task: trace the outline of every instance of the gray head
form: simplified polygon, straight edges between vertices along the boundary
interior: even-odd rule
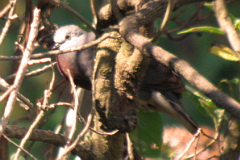
[[[68,79],[69,74],[69,70],[72,75],[74,79],[75,84],[86,89],[91,89],[91,78],[93,69],[95,53],[93,47],[90,48],[78,51],[71,52],[64,54],[57,55],[57,57],[58,67],[63,76],[67,78]],[[55,47],[61,50],[69,49],[81,46],[82,45],[86,44],[94,40],[95,40],[95,34],[92,32],[87,32],[75,25],[69,25],[61,27],[60,28],[56,30],[53,38],[55,42]]]
[[[61,50],[67,49],[70,48],[77,47],[77,46],[85,44],[88,38],[87,33],[89,33],[85,31],[78,27],[79,26],[73,25],[69,25],[61,27],[55,31],[54,37],[55,47],[57,47]]]

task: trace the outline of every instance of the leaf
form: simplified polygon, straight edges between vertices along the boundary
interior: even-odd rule
[[[140,110],[139,113],[138,117],[139,119],[139,124],[135,130],[131,133],[131,137],[133,138],[134,142],[136,142],[135,146],[137,147],[139,152],[145,157],[159,157],[161,152],[160,148],[162,144],[162,119],[160,114],[156,112],[147,112],[143,110]]]
[[[24,158],[21,154],[18,158],[18,160],[26,160],[26,158]],[[15,155],[14,153],[12,156],[11,154],[10,160],[13,160]]]
[[[234,25],[238,32],[239,30],[240,32],[240,18],[236,18],[234,21]]]
[[[199,99],[199,102],[201,105],[205,110],[208,114],[210,116],[214,119],[215,117],[216,119],[215,111],[217,108],[213,102],[211,102],[213,101],[207,98],[203,98],[205,99]]]
[[[222,45],[217,45],[219,46],[214,46],[210,48],[209,52],[218,56],[226,60],[233,61],[238,61],[240,60],[240,56],[239,53],[238,53],[227,47]]]
[[[240,18],[236,17],[232,14],[230,13],[229,15],[234,25],[236,30],[239,31],[240,31]]]
[[[214,123],[215,129],[217,129],[221,122],[223,118],[223,116],[225,112],[225,111],[226,110],[217,108],[215,104],[212,100],[201,93],[195,90],[189,86],[186,87],[190,94],[191,93],[196,99],[197,97],[197,100],[200,105],[205,111],[212,119]]]
[[[225,83],[231,85],[235,85],[236,88],[240,83],[240,78],[234,78],[230,80],[228,79],[223,79],[219,82],[221,83]]]
[[[225,33],[220,29],[215,27],[207,26],[201,26],[199,27],[194,27],[181,31],[177,33],[179,34],[183,34],[195,32],[206,32],[215,34],[219,34],[223,35]]]
[[[213,3],[211,2],[206,2],[202,4],[211,11],[214,11],[213,7]]]

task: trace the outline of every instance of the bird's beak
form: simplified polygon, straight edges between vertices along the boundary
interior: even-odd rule
[[[60,46],[60,44],[59,43],[55,43],[55,44],[52,48],[52,50],[58,50]]]

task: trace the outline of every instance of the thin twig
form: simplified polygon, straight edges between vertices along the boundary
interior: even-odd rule
[[[45,72],[50,69],[58,63],[56,62],[54,62],[48,65],[46,65],[41,68],[34,70],[25,74],[24,77],[24,78],[28,78],[34,76],[40,75],[41,73]],[[16,73],[13,74],[5,78],[7,80],[14,78],[16,75]]]
[[[30,57],[30,56],[34,49],[34,40],[35,40],[38,33],[38,28],[40,20],[39,21],[40,15],[40,10],[36,8],[34,11],[34,17],[33,21],[31,25],[31,29],[29,35],[29,40],[27,43],[25,51],[23,52],[23,56],[17,73],[16,77],[14,81],[13,86],[15,86],[15,88],[11,93],[9,97],[5,108],[3,117],[2,118],[2,124],[3,126],[7,124],[12,112],[13,108],[16,98],[17,94],[23,79],[25,71],[26,71],[27,67],[27,63]]]
[[[51,104],[47,107],[50,108],[54,108],[58,106],[67,106],[72,108],[73,110],[73,107],[71,103],[63,102],[59,102],[57,103]]]
[[[91,10],[93,17],[93,24],[95,28],[96,26],[96,25],[98,22],[98,16],[97,11],[96,0],[90,0],[90,4]]]
[[[101,132],[94,129],[90,127],[89,126],[89,130],[97,134],[102,135],[112,135],[116,134],[119,130],[115,129],[117,130],[110,131],[108,132],[104,131],[101,131]],[[84,124],[85,126],[87,123],[83,117],[78,113],[77,117],[79,121],[80,122]],[[61,102],[59,105],[60,107],[60,105],[64,105],[72,108],[73,110],[73,106],[69,103],[67,103]],[[56,106],[58,106],[58,105],[57,103]]]
[[[23,148],[27,141],[30,137],[34,129],[38,124],[44,115],[45,111],[45,108],[47,108],[47,104],[49,103],[49,100],[52,94],[52,91],[54,84],[56,76],[54,70],[53,70],[52,75],[52,78],[50,83],[48,89],[47,88],[44,92],[44,97],[40,112],[39,113],[36,118],[33,122],[28,131],[22,140],[20,144],[20,147]],[[18,160],[19,155],[20,155],[21,150],[19,147],[14,157],[14,160]],[[37,10],[39,9],[34,9]],[[53,66],[52,68],[53,69]]]
[[[61,6],[69,11],[79,18],[79,19],[87,25],[87,27],[97,35],[98,35],[98,34],[95,28],[81,15],[72,8],[66,4],[64,3],[60,4]]]
[[[17,95],[17,100],[20,100],[21,101],[29,107],[28,109],[31,108],[33,108],[34,105],[30,102],[30,100],[18,92]],[[6,92],[10,86],[5,80],[0,77],[0,91],[2,91]]]
[[[100,37],[96,40],[84,45],[81,45],[81,46],[68,49],[64,50],[54,50],[43,53],[36,53],[32,55],[31,54],[31,58],[39,58],[52,55],[57,55],[66,53],[76,51],[78,51],[92,47],[99,44],[101,42],[106,39],[110,37],[114,37],[113,36],[110,32],[109,34],[104,34],[104,35]],[[18,60],[22,58],[22,56],[0,56],[0,60]]]
[[[37,160],[37,158],[36,158],[29,152],[23,148],[22,148],[16,143],[9,138],[3,133],[2,132],[3,137],[10,143],[17,147],[18,148],[19,148],[30,157],[35,160]]]
[[[10,10],[13,5],[14,4],[10,2],[7,6],[3,7],[5,8],[0,12],[0,18],[1,18]]]
[[[43,58],[41,59],[35,59],[28,61],[28,64],[29,66],[43,63],[50,63],[52,61],[51,58]]]
[[[189,151],[189,149],[195,141],[199,136],[201,132],[201,128],[199,128],[196,133],[195,133],[193,138],[190,140],[185,149],[182,153],[175,158],[173,159],[175,160],[179,160],[183,158],[185,154]]]
[[[15,88],[15,86],[12,86],[8,88],[0,97],[0,102],[1,102],[12,92]]]
[[[94,114],[90,113],[87,119],[87,122],[85,126],[81,132],[77,137],[75,141],[71,144],[72,145],[68,147],[62,155],[62,157],[66,156],[66,154],[67,154],[73,150],[78,144],[80,140],[82,137],[83,136],[85,135],[89,128],[91,124],[93,115]]]
[[[24,146],[31,135],[33,131],[33,130],[37,125],[38,123],[44,115],[45,111],[43,110],[42,109],[30,127],[28,131],[22,140],[19,146],[21,147],[19,148],[18,149],[15,155],[14,154],[14,159],[12,160],[18,160],[21,150],[21,148],[24,148]]]
[[[232,22],[225,4],[224,0],[216,0],[214,3],[213,1],[215,13],[216,14],[216,18],[220,26],[225,32],[229,42],[234,51],[240,52],[240,34],[235,28]]]
[[[89,130],[97,134],[102,135],[113,135],[117,133],[118,132],[120,131],[116,129],[116,130],[111,131],[107,132],[105,131],[101,131],[101,132],[94,129],[90,127],[89,129],[91,129]],[[87,122],[86,122],[84,118],[80,117],[82,116],[78,114],[78,117],[79,121],[84,123],[85,126]]]
[[[185,159],[189,159],[193,158],[193,157],[198,155],[205,151],[207,149],[216,142],[220,135],[220,134],[221,133],[217,132],[214,137],[214,139],[209,142],[205,147],[197,151],[196,152],[196,153],[186,156]]]
[[[49,130],[34,129],[32,134],[29,140],[32,141],[40,142],[44,143],[53,144],[57,147],[66,145],[66,138],[61,134],[53,134],[55,133]],[[28,128],[20,126],[11,125],[7,125],[4,129],[4,132],[2,132],[10,138],[14,138],[19,139],[23,138],[26,134],[28,130]],[[85,148],[81,145],[77,145],[73,151],[71,152],[74,154],[80,155],[82,159],[87,160],[95,160],[96,158],[96,157],[93,153],[93,152]]]
[[[78,104],[80,104],[78,96],[80,95],[82,89],[77,89],[74,83],[74,81],[72,75],[70,74],[70,70],[69,72],[69,78],[72,88],[74,95],[74,107],[73,109],[74,113],[72,118],[71,116],[72,121],[71,122],[71,130],[68,136],[68,143],[71,143],[73,137],[76,130],[77,122],[77,114],[79,110],[80,105]]]
[[[175,0],[168,0],[168,4],[163,20],[161,24],[160,28],[152,40],[152,42],[154,42],[159,39],[159,36],[160,38],[162,32],[165,28],[168,21],[171,15],[172,11],[174,7]]]
[[[25,74],[25,78],[30,78],[28,77],[36,76],[42,73],[47,71],[48,70],[53,68],[57,63],[58,62],[53,62],[50,64],[46,65],[41,68],[35,70],[27,73]]]
[[[75,133],[77,125],[77,116],[79,109],[80,105],[79,103],[79,99],[78,97],[83,89],[77,89],[72,76],[71,72],[68,69],[68,75],[69,79],[74,95],[74,108],[69,110],[68,112],[68,116],[66,118],[66,124],[69,129],[68,133],[66,133],[67,135],[67,142],[66,144],[59,154],[57,159],[62,159],[60,160],[66,159],[68,151],[67,153],[67,151],[71,143]],[[69,117],[68,119],[69,114],[71,116],[71,120],[69,122]]]
[[[134,158],[133,147],[133,143],[132,143],[130,138],[129,133],[126,133],[127,146],[128,156],[130,160],[133,160]]]
[[[11,20],[9,19],[8,19],[5,24],[4,28],[2,30],[0,37],[0,45],[1,45],[9,29],[11,24]],[[11,8],[9,12],[8,17],[12,17],[14,14],[15,7],[17,0],[12,0],[11,2],[10,0],[11,6]]]

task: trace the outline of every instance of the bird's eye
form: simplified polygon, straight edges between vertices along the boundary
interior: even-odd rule
[[[65,39],[67,40],[71,38],[70,35],[66,35]]]

